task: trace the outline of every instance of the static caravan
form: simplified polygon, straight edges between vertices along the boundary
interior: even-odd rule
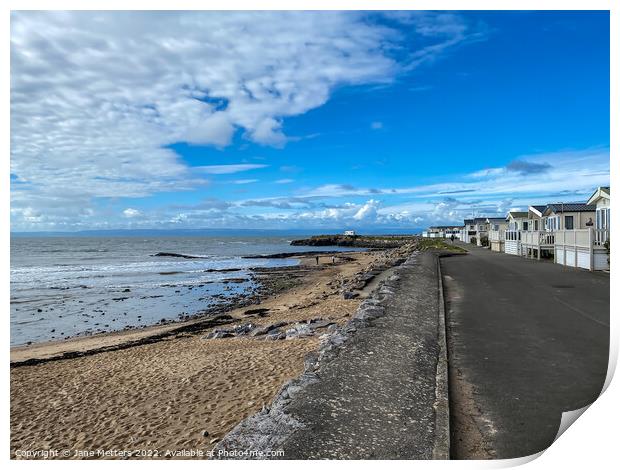
[[[465,219],[463,228],[461,230],[461,235],[460,239],[465,243],[471,243],[471,237],[476,237],[476,232],[475,228],[474,219]]]
[[[543,217],[543,213],[547,206],[545,205],[532,205],[534,206],[529,206],[528,211],[528,231],[538,231],[543,229],[541,221]]]
[[[490,247],[492,251],[502,252],[504,251],[505,235],[506,230],[508,225],[506,220],[503,216],[499,218],[487,218],[486,223],[488,227],[488,238]]]
[[[605,269],[609,269],[609,250],[610,222],[610,187],[599,187],[588,200],[588,205],[594,205],[596,208],[595,229],[592,252],[593,254],[593,269],[600,270]]]
[[[543,253],[553,253],[554,247],[554,236],[553,231],[544,230],[543,224],[543,214],[547,207],[546,205],[529,206],[528,210],[527,231],[521,231],[520,252],[522,256],[540,259]]]
[[[504,251],[508,254],[520,256],[521,254],[521,231],[528,231],[529,227],[529,223],[528,212],[512,211],[507,214],[506,219],[507,226],[505,234]]]
[[[476,234],[475,235],[476,242],[477,246],[485,246],[488,244],[488,235],[489,225],[486,217],[478,217],[473,219]]]
[[[576,203],[556,203],[547,205],[543,214],[543,221],[544,229],[548,231],[570,230],[594,228],[594,222],[596,215],[596,206],[578,202]]]
[[[562,265],[593,269],[593,257],[592,248],[594,244],[594,229],[596,214],[596,206],[583,203],[557,203],[548,205],[543,214],[545,231],[554,233],[554,258],[555,262]]]
[[[423,232],[422,236],[428,238],[450,238],[453,234],[457,239],[461,239],[461,231],[462,227],[458,226],[430,226],[427,230]]]
[[[423,232],[423,237],[430,238],[442,238],[444,237],[444,233],[443,228],[434,226],[430,226],[427,230]]]
[[[453,235],[455,239],[460,239],[461,235],[461,231],[462,227],[458,226],[445,226],[444,228],[443,226],[444,232],[445,239],[446,238],[451,238]]]
[[[599,187],[589,199],[587,203],[596,207],[595,229],[599,230],[604,230],[609,231],[610,225],[610,187]]]

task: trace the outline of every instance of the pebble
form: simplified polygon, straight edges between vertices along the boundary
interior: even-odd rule
[[[204,437],[208,437],[209,436],[209,432],[206,430],[204,430],[202,434]]]

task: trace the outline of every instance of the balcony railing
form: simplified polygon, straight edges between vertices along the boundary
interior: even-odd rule
[[[507,230],[505,233],[505,240],[508,241],[520,241],[521,239],[521,231],[517,230]]]
[[[538,247],[553,246],[555,242],[555,232],[539,231],[521,231],[521,236],[522,244],[529,246]]]
[[[591,247],[604,248],[605,242],[609,240],[609,231],[602,229],[590,229],[563,230],[557,231],[555,243],[558,246],[570,246],[578,248],[587,249]]]
[[[607,229],[594,229],[593,232],[593,242],[594,246],[599,246],[604,247],[605,243],[609,241],[609,230]]]

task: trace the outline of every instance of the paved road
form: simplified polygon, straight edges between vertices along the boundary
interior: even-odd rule
[[[594,401],[602,389],[607,370],[609,339],[609,275],[564,267],[552,263],[529,260],[468,245],[469,255],[441,259],[447,305],[452,425],[452,455],[457,458],[511,458],[529,455],[541,451],[551,444],[558,430],[562,411],[580,408]]]

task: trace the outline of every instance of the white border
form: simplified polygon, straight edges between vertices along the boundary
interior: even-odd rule
[[[458,1],[428,0],[409,1],[401,0],[332,0],[296,1],[268,0],[260,1],[228,0],[224,2],[203,2],[192,0],[163,1],[159,0],[94,0],[88,1],[68,0],[62,1],[10,0],[3,2],[0,23],[4,39],[1,49],[2,71],[2,141],[5,149],[3,163],[5,183],[0,185],[5,225],[1,233],[0,242],[4,248],[2,259],[2,298],[4,307],[9,305],[9,248],[10,238],[9,207],[10,101],[9,53],[10,49],[10,10],[47,9],[74,9],[78,10],[101,9],[220,10],[252,9],[257,10],[273,9],[338,10],[384,10],[397,9],[436,10],[611,10],[611,130],[618,130],[618,85],[619,81],[618,66],[620,38],[619,3],[608,0],[505,0],[499,1],[477,0]],[[567,468],[604,467],[616,460],[618,409],[620,390],[616,380],[610,383],[611,373],[607,380],[608,388],[565,434],[537,459],[526,458],[507,461],[390,462],[388,465],[404,468],[415,466],[442,468],[494,468],[518,465],[531,461],[528,467],[546,469],[550,466]],[[9,457],[9,317],[7,308],[2,335],[5,347],[5,372],[2,377],[2,405],[5,424],[2,428],[2,439],[6,446],[5,459]],[[183,461],[183,465],[235,467],[247,465],[258,468],[290,465],[290,462],[219,462]],[[83,466],[84,462],[48,461],[9,461],[10,465],[28,468],[44,465],[48,468],[63,468],[67,466]],[[618,356],[618,322],[612,313],[611,325],[610,373],[615,367]],[[618,173],[619,160],[612,157],[617,155],[618,145],[616,134],[612,131],[610,145],[612,187]],[[333,461],[320,463],[328,467],[384,465],[380,462],[347,462]],[[611,312],[618,312],[617,275],[611,274]],[[299,461],[294,465],[307,468],[318,464],[310,461]],[[114,465],[144,465],[144,462],[123,462],[113,461]],[[153,461],[146,465],[157,467],[169,465],[164,461]],[[96,466],[107,466],[111,463],[98,461],[87,464]]]

